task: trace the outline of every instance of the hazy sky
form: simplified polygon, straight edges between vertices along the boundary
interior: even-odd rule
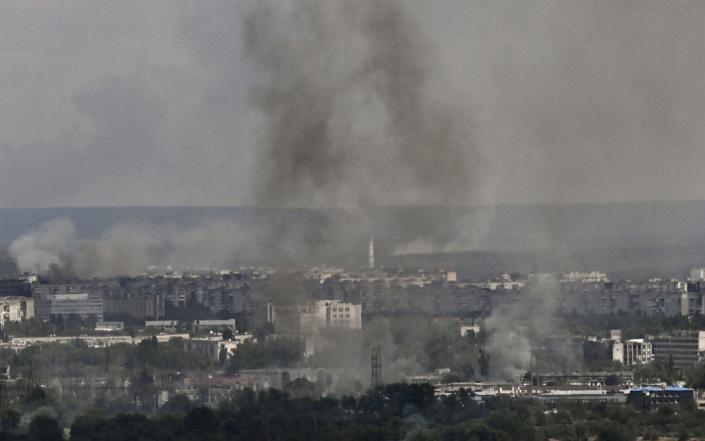
[[[245,50],[243,28],[254,2],[238,1],[19,1],[0,3],[0,207],[83,205],[231,205],[256,203],[257,153],[266,125],[251,92],[267,81],[267,75]],[[427,70],[429,94],[440,102],[463,108],[462,119],[472,136],[467,162],[481,151],[482,179],[470,180],[484,203],[705,199],[705,2],[680,0],[429,1],[400,1],[417,25],[418,33],[435,57]],[[296,11],[299,2],[283,0],[277,3]]]

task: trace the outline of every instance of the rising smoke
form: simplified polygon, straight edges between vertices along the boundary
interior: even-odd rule
[[[424,30],[409,15],[398,1],[321,2],[300,0],[260,2],[246,21],[246,50],[266,78],[252,94],[264,117],[257,160],[257,202],[264,205],[345,208],[356,221],[343,226],[333,225],[332,230],[348,228],[350,224],[369,229],[369,208],[376,206],[465,206],[481,202],[480,187],[484,155],[472,133],[469,112],[434,93],[429,81],[438,67],[433,50],[423,37]],[[389,228],[403,230],[409,225],[415,230],[403,239],[411,244],[399,246],[397,253],[459,248],[454,243],[460,240],[467,244],[476,238],[478,225],[437,214],[419,230],[403,213],[392,217]]]
[[[560,288],[555,280],[548,279],[527,286],[518,297],[517,301],[504,307],[494,309],[490,315],[483,322],[483,331],[489,336],[485,347],[490,361],[490,374],[492,378],[507,380],[518,380],[528,371],[536,368],[536,361],[532,359],[535,347],[542,338],[556,334],[559,329],[555,322],[558,295]],[[558,359],[569,354],[561,354]]]
[[[394,254],[457,250],[476,244],[488,222],[487,210],[480,216],[470,216],[467,211],[439,211],[438,206],[464,207],[482,201],[479,183],[483,180],[484,155],[471,131],[471,119],[465,108],[435,94],[430,81],[439,65],[419,26],[398,1],[321,2],[296,0],[259,2],[246,16],[244,28],[246,53],[255,64],[262,78],[250,93],[263,117],[255,166],[255,198],[257,205],[315,208],[324,213],[297,224],[284,217],[270,221],[257,236],[228,221],[207,221],[195,229],[181,230],[171,225],[117,225],[95,240],[80,239],[69,220],[60,220],[43,225],[38,231],[19,238],[10,249],[21,270],[79,276],[103,276],[141,273],[146,265],[163,263],[192,266],[230,265],[237,256],[252,258],[263,249],[276,249],[280,256],[326,256],[360,243],[371,232],[382,238],[394,236],[389,250]],[[426,211],[378,210],[382,206],[427,206]]]
[[[200,268],[231,268],[242,255],[258,255],[258,249],[251,235],[245,233],[240,226],[230,220],[214,220],[191,227],[178,227],[174,225],[123,224],[112,227],[95,239],[84,239],[80,238],[72,221],[66,217],[43,223],[36,231],[30,232],[14,240],[10,246],[9,253],[16,260],[19,271],[36,273],[56,280],[76,278],[127,276],[142,274],[149,265],[171,265],[179,269]]]

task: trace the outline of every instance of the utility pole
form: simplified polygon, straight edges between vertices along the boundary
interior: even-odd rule
[[[209,372],[208,377],[208,405],[210,408],[211,404],[211,379],[213,378],[211,374]]]
[[[0,410],[3,410],[7,408],[8,395],[7,388],[7,384],[6,380],[3,375],[3,378],[0,378]]]

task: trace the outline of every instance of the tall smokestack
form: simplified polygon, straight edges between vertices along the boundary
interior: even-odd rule
[[[374,256],[374,240],[373,236],[370,236],[368,244],[368,267],[370,270],[374,269],[375,265]]]

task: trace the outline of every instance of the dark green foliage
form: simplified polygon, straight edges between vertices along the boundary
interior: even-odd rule
[[[271,390],[256,393],[250,390],[239,391],[217,408],[196,407],[185,397],[174,397],[163,409],[164,413],[152,418],[132,413],[122,414],[109,418],[96,414],[77,417],[71,426],[71,441],[116,441],[129,440],[152,441],[217,441],[238,440],[301,441],[305,440],[350,441],[402,439],[422,441],[536,441],[550,439],[565,441],[633,441],[639,436],[648,439],[666,436],[679,439],[694,437],[701,439],[705,436],[705,413],[692,406],[664,407],[655,410],[638,412],[624,404],[588,403],[564,403],[554,408],[531,400],[504,397],[488,398],[482,403],[475,401],[471,395],[462,391],[452,396],[436,398],[430,385],[389,384],[358,397],[312,399],[308,397],[295,398],[283,391]],[[60,427],[53,419],[37,415],[28,426],[27,435],[0,433],[0,439],[58,440],[62,437]]]
[[[218,418],[212,410],[206,407],[199,407],[191,410],[183,419],[181,429],[182,433],[194,435],[197,440],[207,436],[218,432],[220,423]]]
[[[290,396],[295,399],[308,398],[318,398],[320,395],[320,389],[316,383],[313,383],[303,378],[299,378],[285,384],[283,390]]]
[[[80,416],[76,418],[71,426],[71,439],[75,441],[88,441],[94,433],[97,433],[108,424],[105,419],[97,416]]]
[[[304,351],[304,343],[301,339],[295,338],[277,338],[255,343],[248,341],[238,347],[230,361],[229,370],[236,371],[244,369],[254,369],[266,367],[292,367],[303,359]]]
[[[25,401],[30,404],[44,403],[47,398],[45,391],[39,386],[35,386],[31,388],[29,395],[25,396]]]
[[[612,424],[609,424],[602,427],[599,431],[597,439],[599,441],[635,441],[635,436],[627,429],[625,427]]]
[[[20,422],[21,418],[20,413],[12,409],[5,409],[0,412],[0,426],[3,432],[11,432],[15,430],[18,426]]]
[[[227,361],[228,355],[228,351],[225,345],[221,344],[219,349],[218,358],[220,363],[223,364]]]
[[[29,425],[28,432],[29,439],[33,441],[63,441],[63,432],[59,427],[57,421],[49,417],[41,415],[38,415],[32,419]]]
[[[174,396],[167,401],[160,409],[160,413],[165,414],[170,413],[185,414],[191,411],[195,406],[193,402],[185,395],[179,395]]]

